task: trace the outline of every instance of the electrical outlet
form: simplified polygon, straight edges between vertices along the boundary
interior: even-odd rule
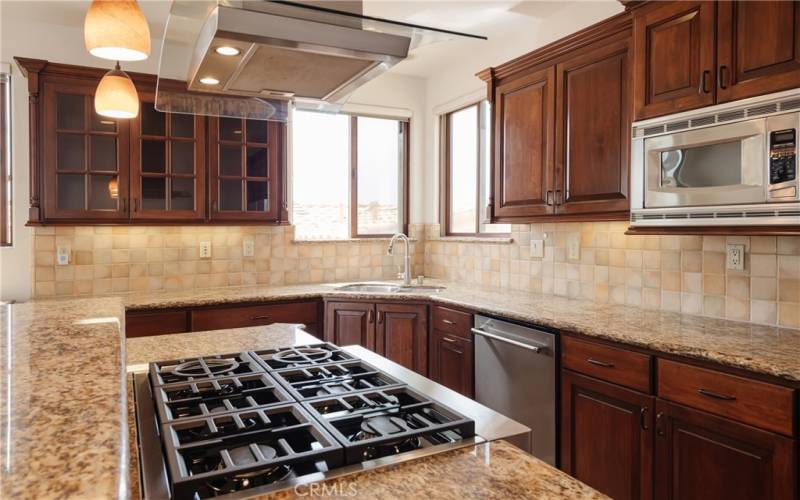
[[[255,245],[254,238],[248,237],[243,239],[243,257],[254,257]]]
[[[727,249],[726,268],[729,270],[744,270],[745,250],[745,246],[742,244],[728,244]]]
[[[57,265],[68,265],[70,262],[71,248],[67,245],[57,246]]]
[[[580,233],[570,233],[567,239],[567,260],[580,260]]]
[[[530,243],[530,257],[537,258],[544,258],[544,240],[539,239],[535,240],[532,239]]]
[[[202,259],[206,259],[211,258],[211,242],[207,241],[200,241],[199,257]]]

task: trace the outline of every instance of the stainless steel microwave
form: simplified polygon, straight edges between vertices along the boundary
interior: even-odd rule
[[[800,89],[797,89],[634,123],[632,127],[631,200],[631,225],[638,226],[716,225],[765,225],[800,224],[800,183],[798,176],[797,156],[800,137]]]

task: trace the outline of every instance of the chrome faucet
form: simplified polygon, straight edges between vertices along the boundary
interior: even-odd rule
[[[387,251],[387,255],[394,256],[394,247],[396,240],[400,239],[404,241],[405,245],[404,270],[402,274],[405,286],[411,286],[411,276],[410,253],[410,243],[408,237],[402,233],[395,233],[391,239]]]

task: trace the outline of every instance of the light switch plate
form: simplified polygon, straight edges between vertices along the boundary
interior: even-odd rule
[[[243,239],[243,257],[254,257],[254,253],[255,245],[254,238],[248,237]]]
[[[567,239],[567,260],[580,260],[580,233],[570,233]]]
[[[742,244],[727,244],[726,268],[729,270],[737,270],[741,271],[744,270],[745,250],[745,246]]]
[[[206,259],[211,258],[211,242],[207,241],[200,241],[199,257],[202,259]]]
[[[535,258],[544,258],[544,240],[538,239],[532,239],[530,243],[530,257]]]
[[[70,246],[64,245],[57,247],[57,265],[68,265],[70,262],[70,258],[71,250]]]

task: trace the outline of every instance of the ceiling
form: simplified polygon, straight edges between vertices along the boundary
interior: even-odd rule
[[[536,23],[532,22],[546,18],[567,7],[571,1],[509,0],[443,0],[420,1],[415,0],[364,0],[364,14],[372,16],[481,35],[490,38],[506,38],[516,33],[522,35]],[[90,0],[33,1],[2,0],[3,19],[23,19],[34,22],[80,27]],[[462,57],[477,45],[487,43],[479,40],[459,39],[422,47],[412,52],[408,59],[395,66],[390,72],[426,78],[441,68],[441,63],[453,57]],[[143,12],[149,21],[152,37],[158,40],[162,37],[171,2],[163,0],[140,0]]]

